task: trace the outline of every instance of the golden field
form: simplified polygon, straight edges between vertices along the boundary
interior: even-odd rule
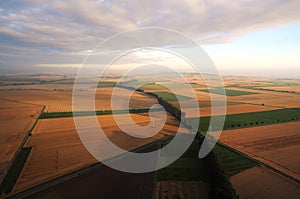
[[[85,148],[77,134],[73,118],[57,118],[55,119],[45,119],[39,120],[30,139],[26,144],[26,146],[31,146],[32,150],[15,187],[15,191],[21,190],[46,181],[97,162],[97,161]],[[125,150],[132,150],[139,147],[163,137],[166,135],[173,135],[177,133],[179,123],[176,119],[169,115],[165,124],[160,132],[153,136],[145,139],[137,138],[130,136],[122,131],[116,124],[112,115],[105,115],[101,116],[96,116],[106,136],[117,146]],[[131,114],[132,119],[139,125],[146,125],[150,122],[150,118],[144,114]],[[120,154],[113,154],[108,151],[104,156],[103,160]],[[90,131],[95,131],[98,126],[89,126],[85,127]],[[123,122],[123,124],[130,128],[134,128],[134,124]],[[186,129],[181,129],[180,132],[186,132]],[[84,118],[89,121],[89,116]]]
[[[0,151],[0,182],[1,182],[9,167],[16,153],[24,139],[27,133],[31,128],[34,124],[39,115],[42,110],[42,106],[35,105],[31,104],[22,103],[0,99],[0,124],[1,128]]]
[[[227,130],[223,131],[219,139],[219,141],[244,153],[262,162],[275,168],[280,171],[289,175],[296,179],[300,180],[300,153],[299,155],[300,147],[300,133],[299,135],[300,122],[290,122],[286,123],[276,124],[271,125],[247,128],[241,129]],[[210,134],[214,136],[214,132]]]

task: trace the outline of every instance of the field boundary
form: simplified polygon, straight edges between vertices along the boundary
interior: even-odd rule
[[[234,152],[240,155],[253,161],[258,163],[258,164],[267,168],[278,174],[283,175],[283,176],[288,178],[292,180],[298,182],[296,183],[300,183],[300,180],[297,179],[271,166],[254,158],[253,158],[242,152],[227,145],[223,143],[218,141],[218,145],[219,144],[225,148]]]
[[[16,157],[5,176],[0,187],[0,194],[6,194],[12,191],[13,188],[22,170],[31,151],[32,147],[25,147],[21,149],[21,150],[17,155]]]
[[[24,146],[28,140],[32,133],[32,132],[38,121],[40,116],[44,110],[45,108],[45,107],[44,105],[40,112],[38,116],[37,117],[37,118],[30,129],[29,129],[24,137],[24,138],[15,154],[13,158],[10,162],[8,168],[8,169],[5,173],[4,177],[0,184],[0,186],[4,186],[6,185],[3,185],[4,181],[4,180],[8,174],[9,171],[14,163],[17,159],[18,156],[24,147]],[[1,194],[3,193],[0,193],[0,197],[2,196]],[[22,172],[22,169],[21,170]]]
[[[280,90],[270,89],[257,87],[245,86],[241,86],[235,85],[233,86],[228,86],[228,88],[232,87],[232,88],[236,87],[237,88],[241,88],[254,90],[261,91],[277,92],[284,93],[296,94],[300,94],[300,92],[292,91]],[[270,87],[272,87],[271,85]]]
[[[136,109],[132,109],[126,110],[127,109],[121,110],[113,110],[95,111],[79,111],[71,112],[73,111],[54,112],[42,112],[39,118],[40,119],[48,119],[59,118],[78,117],[88,116],[101,115],[122,114],[131,113],[142,113],[149,112],[150,108],[134,108]],[[151,111],[161,111],[164,109],[158,108],[153,108],[155,109],[151,109]]]
[[[67,181],[88,173],[92,172],[93,170],[105,165],[105,164],[101,162],[97,162],[87,166],[71,172],[65,174],[37,185],[22,191],[9,195],[9,194],[3,197],[8,199],[10,198],[13,199],[26,197],[38,192],[46,189],[53,186]],[[136,148],[128,152],[138,152],[142,150],[160,143],[160,142],[165,140],[172,136],[167,135],[164,137],[159,139],[142,146]],[[103,161],[116,161],[120,158],[126,156],[126,153],[125,153],[109,158]]]
[[[274,124],[284,123],[288,122],[299,121],[300,117],[300,108],[286,108],[282,109],[272,110],[267,111],[253,112],[246,113],[230,114],[226,115],[225,122],[222,130],[232,130],[246,128],[250,128],[260,126],[264,126]],[[200,118],[199,131],[204,132],[208,130],[211,117],[224,117],[224,114],[219,116],[211,116],[201,117]],[[193,118],[189,118],[185,120],[190,124],[198,126],[198,124],[195,124],[194,120],[199,118],[198,116]],[[216,131],[213,128],[212,131]]]

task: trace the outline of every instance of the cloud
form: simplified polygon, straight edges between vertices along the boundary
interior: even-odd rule
[[[78,0],[66,1],[54,0],[50,1],[34,0],[12,0],[0,2],[0,36],[1,48],[0,57],[5,64],[11,64],[7,55],[20,55],[20,60],[25,57],[29,64],[47,64],[54,54],[58,54],[56,61],[58,63],[68,60],[75,62],[84,56],[83,52],[87,52],[100,42],[116,33],[137,27],[158,27],[174,29],[187,35],[202,44],[209,44],[231,42],[240,36],[261,29],[282,26],[300,22],[300,0],[294,0],[230,0],[226,1],[220,0],[179,0],[165,1],[159,0],[145,1],[135,0],[131,1],[119,0]],[[36,55],[32,58],[26,56],[30,55]],[[44,57],[37,59],[37,55]],[[68,55],[68,59],[62,57]],[[42,61],[47,63],[39,63]]]

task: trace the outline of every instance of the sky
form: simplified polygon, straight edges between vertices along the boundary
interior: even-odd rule
[[[115,34],[128,30],[141,27],[158,27],[176,30],[198,42],[208,54],[222,74],[232,75],[268,76],[290,78],[300,78],[300,0],[294,0],[208,0],[174,0],[170,1],[156,0],[148,1],[134,0],[130,1],[120,0],[76,0],[64,1],[54,0],[50,1],[34,0],[1,0],[0,5],[0,71],[25,71],[33,67],[78,67],[86,56],[94,49],[96,45]],[[154,36],[149,34],[142,39],[149,40]]]

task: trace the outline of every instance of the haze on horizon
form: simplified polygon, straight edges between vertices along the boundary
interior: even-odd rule
[[[228,1],[214,0],[209,1],[203,0],[186,1],[182,0],[168,1],[157,0],[151,1],[93,0],[84,1],[76,0],[70,2],[54,0],[49,2],[37,0],[0,1],[0,72],[21,72],[26,71],[61,70],[68,71],[68,67],[72,71],[81,64],[85,56],[92,51],[96,45],[114,34],[140,27],[158,27],[172,29],[181,32],[199,43],[212,59],[222,74],[227,75],[259,76],[266,77],[300,78],[300,11],[300,2],[296,0],[270,0],[264,1],[232,0]],[[161,55],[154,54],[154,58],[162,58]],[[130,61],[135,61],[134,56]],[[138,58],[143,57],[137,54]]]

